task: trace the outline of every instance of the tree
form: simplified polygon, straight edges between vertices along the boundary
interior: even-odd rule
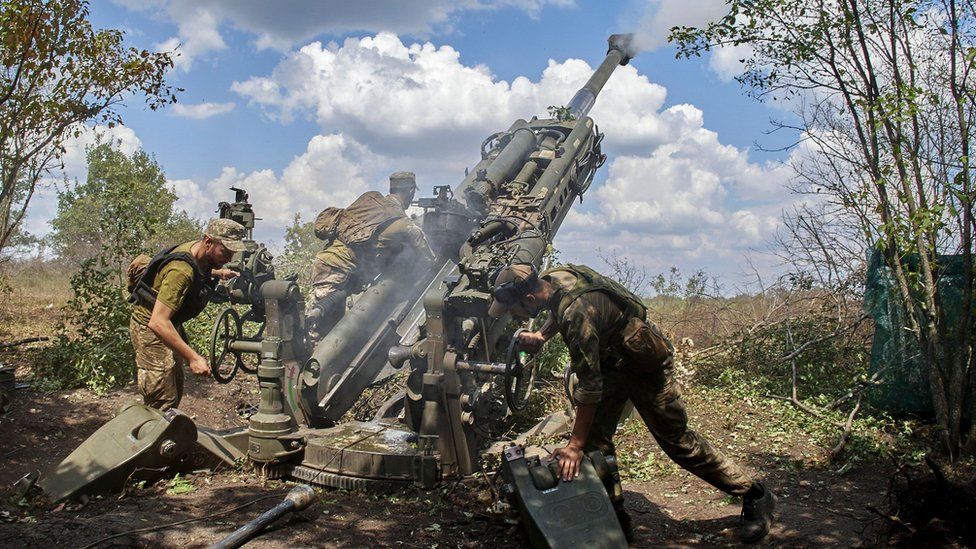
[[[152,254],[163,246],[199,238],[203,231],[201,224],[181,210],[175,208],[176,195],[165,186],[166,179],[162,168],[149,154],[140,149],[128,156],[108,143],[100,143],[88,150],[88,176],[85,182],[59,193],[58,212],[51,222],[52,232],[47,238],[59,258],[70,264],[77,265],[87,259],[102,256],[107,264],[119,268],[123,267],[133,256],[144,252]]]
[[[976,367],[974,363],[973,270],[974,195],[970,151],[976,102],[973,74],[976,51],[976,10],[971,0],[728,0],[729,15],[705,28],[674,28],[671,35],[682,56],[694,56],[718,46],[748,47],[739,81],[755,98],[789,100],[796,108],[806,149],[795,164],[798,190],[816,195],[815,205],[788,218],[794,242],[798,237],[809,243],[809,263],[830,262],[828,277],[859,272],[844,257],[863,247],[878,249],[891,273],[913,337],[917,339],[928,370],[941,447],[952,457],[976,450]],[[964,270],[962,298],[957,322],[950,322],[947,309],[953,307],[937,282],[949,255],[959,255]]]
[[[276,259],[275,264],[276,272],[281,276],[296,276],[299,283],[303,290],[309,290],[311,284],[312,266],[316,253],[324,249],[324,242],[314,235],[314,222],[302,222],[300,214],[295,214],[292,225],[287,227],[284,237],[285,244],[282,252]]]
[[[64,143],[70,136],[78,136],[88,122],[111,126],[122,122],[120,108],[124,98],[133,93],[144,96],[150,108],[155,109],[175,101],[175,91],[164,80],[165,73],[173,64],[170,55],[123,47],[123,32],[116,30],[93,30],[88,19],[88,3],[84,0],[1,0],[0,5],[0,252],[5,247],[24,216],[40,179],[57,166],[64,151]]]

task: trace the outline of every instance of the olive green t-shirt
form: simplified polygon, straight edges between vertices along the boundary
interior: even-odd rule
[[[153,281],[152,288],[157,293],[157,299],[174,311],[178,311],[182,305],[192,285],[193,279],[193,268],[189,263],[179,260],[172,260],[163,267]],[[148,325],[151,315],[151,310],[138,303],[133,309],[132,316],[140,325]],[[189,253],[191,248],[196,241],[192,241],[177,246],[172,252],[185,252]]]

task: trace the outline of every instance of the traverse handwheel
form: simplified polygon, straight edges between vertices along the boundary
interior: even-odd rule
[[[535,379],[536,371],[536,361],[534,356],[530,356],[526,359],[518,348],[520,335],[528,330],[520,329],[515,332],[509,346],[504,379],[506,402],[510,410],[517,412],[525,409],[528,404],[529,399]]]
[[[213,377],[220,383],[225,384],[230,382],[243,362],[239,354],[231,350],[231,344],[241,338],[241,318],[235,309],[227,308],[218,315],[213,328],[210,346],[210,364]]]

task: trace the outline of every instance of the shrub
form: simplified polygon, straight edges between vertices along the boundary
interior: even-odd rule
[[[695,360],[696,378],[699,382],[712,385],[720,384],[726,370],[739,370],[766,394],[788,396],[791,392],[794,360],[796,365],[796,381],[800,398],[809,399],[822,404],[833,400],[852,388],[854,380],[866,378],[870,356],[869,349],[862,336],[845,332],[835,316],[826,315],[818,311],[795,311],[781,321],[769,323],[754,330],[743,330],[728,337],[725,350],[706,358]],[[809,344],[791,360],[787,358],[805,344]]]
[[[311,286],[312,266],[316,253],[324,248],[325,243],[314,235],[314,224],[310,222],[302,222],[300,215],[296,214],[291,225],[287,229],[284,237],[285,245],[282,253],[275,258],[275,269],[277,278],[295,277],[304,294],[308,295]]]
[[[73,296],[66,306],[53,344],[41,352],[42,366],[38,373],[43,388],[58,389],[85,387],[97,393],[102,393],[115,386],[133,380],[134,368],[134,354],[128,331],[131,308],[120,285],[119,272],[100,257],[83,261],[80,270],[71,277]]]

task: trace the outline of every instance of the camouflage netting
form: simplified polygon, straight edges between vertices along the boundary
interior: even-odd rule
[[[881,385],[869,394],[872,405],[897,415],[911,414],[930,417],[933,413],[929,384],[928,370],[921,358],[918,343],[909,331],[905,310],[898,295],[890,268],[885,265],[881,253],[876,251],[870,256],[864,300],[865,311],[873,317],[875,325],[870,371],[872,375],[881,370]],[[962,257],[958,256],[940,256],[937,282],[948,320],[952,323],[959,317],[964,276]],[[917,263],[909,262],[909,268],[914,269]]]

